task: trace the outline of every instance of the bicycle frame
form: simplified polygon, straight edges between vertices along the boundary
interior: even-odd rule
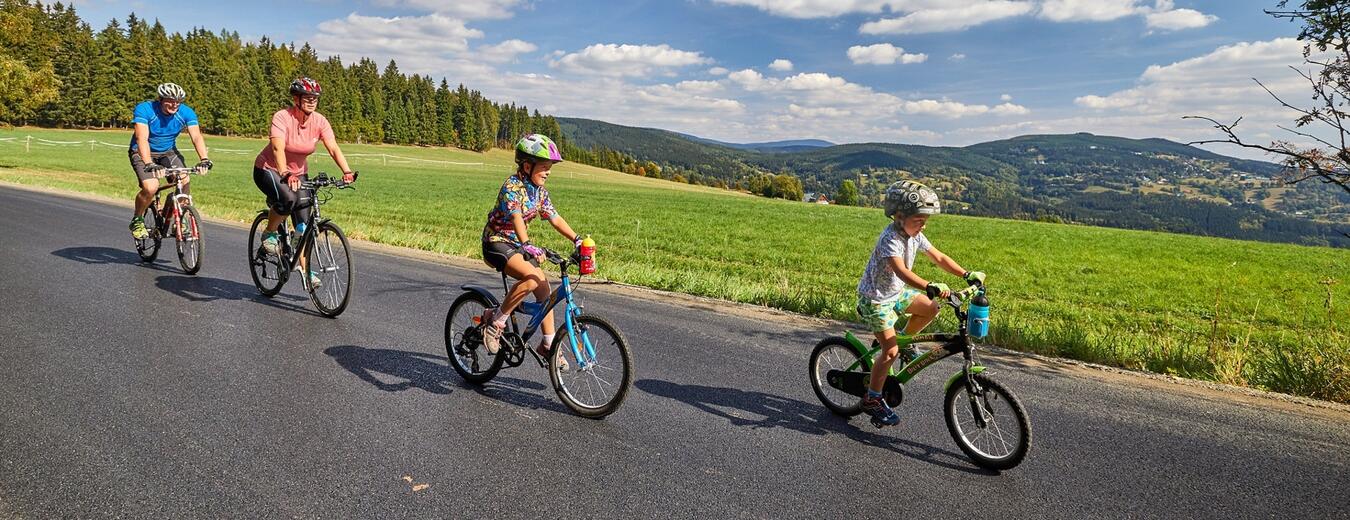
[[[559,286],[551,293],[548,301],[543,303],[522,301],[514,311],[531,316],[522,335],[514,316],[510,321],[510,328],[526,345],[538,330],[544,318],[560,304],[565,302],[563,324],[567,331],[575,330],[575,317],[581,315],[581,307],[575,303],[573,296],[574,292],[567,269],[571,263],[565,259],[559,263],[561,273]],[[578,370],[585,370],[595,362],[595,350],[587,332],[583,330],[578,334],[568,334],[571,351],[579,366]],[[464,285],[463,289],[480,293],[494,306],[501,305],[496,297],[484,288],[472,285]],[[543,367],[546,362],[534,349],[526,348]],[[510,287],[506,274],[502,273],[504,292],[509,293]],[[584,349],[585,356],[581,355]]]
[[[982,373],[987,368],[979,364],[974,355],[974,346],[968,334],[966,314],[959,306],[948,301],[942,303],[953,306],[960,326],[957,333],[936,333],[916,335],[910,346],[922,351],[921,355],[898,369],[892,365],[889,376],[902,385],[906,384],[922,370],[945,358],[958,354],[963,355],[965,362],[963,368],[950,377],[944,387],[944,392],[963,375]],[[852,371],[861,365],[864,370],[871,372],[874,357],[881,349],[880,343],[874,339],[871,347],[867,347],[850,331],[845,331],[844,338],[853,349],[860,355],[859,359],[843,370]]]
[[[151,202],[151,207],[155,210],[151,212],[156,216],[156,229],[162,233],[170,221],[170,217],[176,221],[182,218],[181,205],[192,205],[192,197],[182,192],[182,185],[179,179],[175,179],[173,182],[160,186]],[[159,191],[175,190],[171,195],[164,197],[162,209],[160,203]],[[175,226],[174,237],[178,240],[183,240],[181,226]],[[192,169],[173,169],[182,171],[175,171],[171,174],[187,176]],[[172,215],[162,215],[160,211],[168,211],[172,207]],[[193,226],[198,225],[194,222]]]

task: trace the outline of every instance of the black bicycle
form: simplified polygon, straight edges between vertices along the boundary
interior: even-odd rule
[[[153,262],[156,258],[164,237],[175,238],[178,258],[183,269],[189,275],[197,274],[201,267],[204,243],[200,226],[200,215],[193,204],[191,195],[183,193],[181,181],[191,174],[203,175],[206,171],[195,168],[168,168],[156,173],[156,177],[165,179],[166,183],[160,186],[159,191],[173,190],[172,194],[165,197],[161,209],[160,198],[157,192],[142,216],[150,234],[145,238],[134,240],[138,254],[144,262]]]
[[[335,317],[342,313],[349,303],[354,274],[348,240],[338,226],[330,220],[321,217],[320,208],[333,198],[332,189],[356,189],[349,183],[343,182],[341,178],[330,178],[326,173],[319,173],[315,179],[301,182],[300,198],[296,210],[311,207],[303,234],[293,238],[284,222],[278,229],[278,243],[276,252],[270,252],[262,245],[269,214],[268,210],[261,211],[255,219],[250,230],[248,246],[251,275],[256,287],[263,295],[270,297],[279,293],[293,270],[299,270],[304,287],[318,311],[324,316]],[[311,272],[318,283],[311,282]]]

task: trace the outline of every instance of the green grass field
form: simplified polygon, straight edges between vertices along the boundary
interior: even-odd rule
[[[931,221],[926,232],[935,245],[967,267],[988,272],[994,321],[993,342],[1016,349],[1350,403],[1350,251],[1078,226],[942,215]],[[576,229],[597,237],[599,275],[616,281],[767,306],[813,315],[852,320],[856,281],[886,220],[877,209],[809,205],[631,176],[566,162],[556,168],[548,183],[557,207]],[[348,144],[342,147],[362,174],[358,192],[341,192],[324,211],[355,238],[477,258],[481,228],[501,182],[510,172],[510,155],[501,150],[482,154],[457,150]],[[130,132],[72,131],[14,128],[0,130],[0,181],[91,192],[130,200],[136,188],[124,148]],[[264,140],[208,137],[216,167],[211,175],[193,179],[198,204],[206,215],[245,222],[264,204],[251,179],[251,162]],[[959,282],[920,258],[915,267],[922,276],[954,284]],[[533,226],[535,239],[557,247],[564,243],[546,224]],[[44,145],[34,140],[25,152],[25,136],[52,141],[98,141],[111,144]],[[321,151],[310,158],[313,170],[336,170]],[[196,159],[185,137],[178,145],[191,162]],[[124,232],[124,222],[109,223],[109,232]]]

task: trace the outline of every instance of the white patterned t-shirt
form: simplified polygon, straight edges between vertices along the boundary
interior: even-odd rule
[[[931,244],[921,232],[914,237],[907,237],[895,223],[887,226],[880,236],[858,286],[858,294],[872,303],[880,303],[893,300],[900,295],[906,284],[891,267],[889,257],[901,257],[907,269],[912,269],[917,253],[927,251],[931,248]]]

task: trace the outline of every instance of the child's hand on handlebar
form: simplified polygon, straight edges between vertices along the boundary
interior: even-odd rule
[[[521,249],[532,256],[538,258],[545,258],[545,253],[543,249],[529,242],[527,242],[522,245]]]
[[[967,281],[968,285],[972,285],[983,284],[986,276],[985,273],[977,271],[967,271],[963,277]]]
[[[346,184],[352,183],[356,180],[357,176],[357,172],[355,171],[344,172],[342,178],[342,182]]]
[[[947,284],[941,283],[930,283],[926,286],[925,291],[926,295],[931,299],[939,297],[945,298],[949,296],[951,292]]]

